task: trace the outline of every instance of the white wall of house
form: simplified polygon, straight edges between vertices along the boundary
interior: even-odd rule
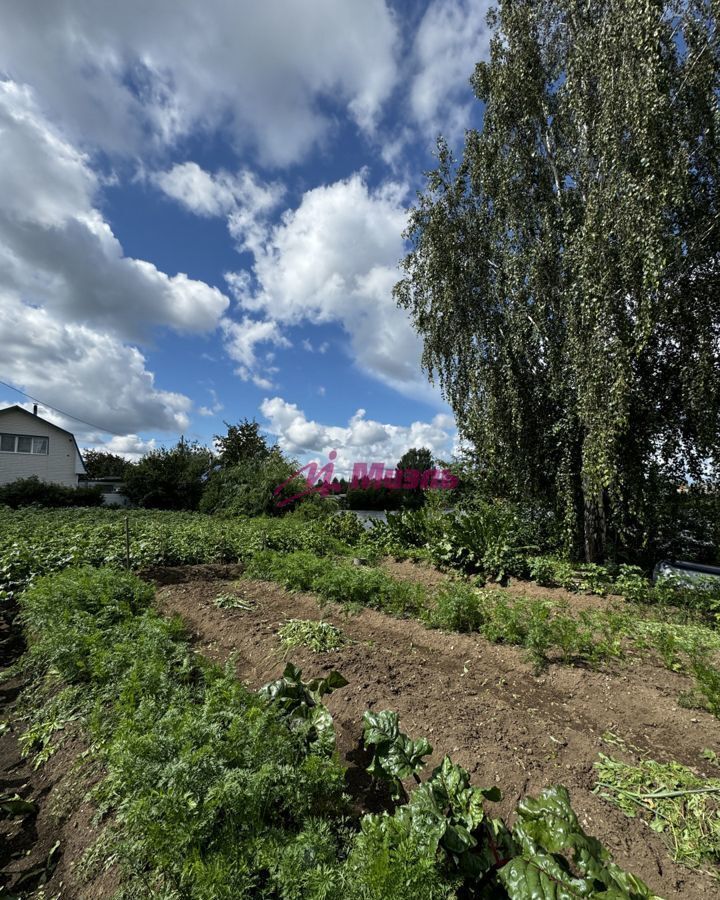
[[[78,475],[83,471],[82,462],[79,457],[73,436],[36,415],[25,411],[11,408],[6,410],[0,410],[0,447],[2,435],[14,434],[48,438],[48,453],[16,452],[4,452],[0,449],[0,484],[6,484],[20,478],[35,476],[44,481],[75,487],[78,483]]]

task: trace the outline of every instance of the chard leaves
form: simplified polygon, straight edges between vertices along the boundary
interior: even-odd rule
[[[569,900],[573,898],[595,898],[605,900],[648,900],[655,896],[640,879],[622,870],[611,861],[611,856],[598,840],[585,833],[571,807],[567,790],[559,785],[542,792],[538,798],[524,798],[517,808],[518,818],[513,831],[513,836],[518,846],[518,855],[498,871],[499,877],[512,900]]]
[[[399,797],[403,794],[402,780],[412,776],[419,782],[418,773],[425,763],[423,758],[432,752],[432,747],[426,739],[413,740],[399,730],[399,718],[397,713],[387,710],[376,713],[367,710],[364,715],[364,730],[363,735],[365,746],[374,748],[373,759],[367,771],[374,777],[388,781],[392,785],[394,796]]]
[[[262,687],[258,693],[279,708],[287,716],[292,730],[304,733],[309,749],[322,755],[331,756],[335,749],[335,732],[331,715],[322,702],[323,697],[348,684],[347,680],[337,671],[332,671],[324,678],[315,678],[306,682],[302,682],[302,672],[293,663],[288,663],[281,678]]]

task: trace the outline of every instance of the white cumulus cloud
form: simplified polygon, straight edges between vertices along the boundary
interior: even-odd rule
[[[191,402],[184,394],[158,389],[142,353],[136,348],[126,345],[110,334],[78,324],[63,322],[47,310],[26,305],[17,297],[0,289],[0,345],[3,349],[2,360],[3,379],[52,406],[64,410],[94,426],[120,435],[145,431],[180,431],[188,427]],[[74,432],[84,428],[68,419],[63,426]]]
[[[221,291],[182,273],[168,275],[147,261],[126,257],[116,236],[93,203],[99,184],[85,157],[69,144],[40,113],[29,89],[10,82],[0,81],[0,234],[0,286],[21,295],[34,305],[41,304],[67,319],[97,325],[136,340],[152,325],[164,325],[189,333],[215,328],[229,301]]]
[[[113,4],[83,0],[54,0],[50,4],[8,0],[3,5],[0,52],[5,73],[36,88],[45,108],[53,112],[74,137],[114,153],[136,154],[147,145],[165,146],[194,131],[224,129],[238,148],[252,146],[268,161],[282,165],[300,159],[332,129],[332,115],[325,109],[329,100],[343,108],[369,134],[397,78],[395,20],[385,0],[313,0],[312,4],[289,0],[206,0],[201,4],[163,0],[150,3],[131,0]]]
[[[265,316],[273,328],[303,324],[338,324],[348,333],[351,355],[360,369],[402,392],[437,400],[420,371],[421,344],[405,312],[398,309],[391,292],[399,276],[397,264],[404,252],[402,233],[407,215],[405,206],[406,186],[391,182],[371,190],[361,172],[347,179],[307,191],[296,209],[286,211],[277,225],[267,230],[264,240],[252,247],[254,259],[251,278],[246,271],[227,276],[230,288],[243,309]]]
[[[491,32],[486,23],[488,11],[494,4],[486,0],[432,0],[421,21],[414,39],[411,59],[415,69],[410,90],[410,106],[415,119],[423,131],[433,139],[440,132],[450,139],[458,139],[469,124],[472,100],[468,82],[476,63],[488,55]]]
[[[365,409],[358,409],[345,426],[324,424],[307,418],[304,412],[296,405],[276,396],[263,401],[260,408],[268,423],[267,430],[276,437],[282,449],[304,461],[310,456],[325,461],[331,450],[337,450],[336,469],[339,474],[349,475],[355,462],[381,462],[392,468],[409,448],[428,447],[435,456],[447,459],[453,452],[456,436],[452,418],[443,414],[437,416],[430,422],[416,421],[405,427],[367,419]]]

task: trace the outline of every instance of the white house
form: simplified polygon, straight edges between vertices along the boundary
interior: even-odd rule
[[[73,487],[78,486],[78,477],[86,471],[83,461],[73,434],[62,429],[37,415],[37,406],[32,414],[18,405],[0,409],[0,484],[6,484],[21,478],[35,476],[41,480]]]

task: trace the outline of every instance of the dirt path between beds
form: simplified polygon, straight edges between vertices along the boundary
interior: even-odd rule
[[[619,810],[591,793],[594,784],[593,765],[600,751],[624,757],[601,737],[609,732],[660,761],[677,760],[708,776],[717,774],[700,755],[705,747],[720,749],[720,721],[706,713],[677,707],[678,693],[689,688],[689,679],[648,663],[625,664],[603,672],[554,665],[537,678],[519,649],[494,645],[478,637],[429,631],[416,621],[395,619],[368,609],[350,617],[333,605],[321,610],[314,595],[289,593],[273,583],[245,580],[225,583],[207,579],[207,574],[174,571],[173,580],[190,580],[158,586],[158,603],[163,612],[180,614],[195,637],[197,650],[219,662],[235,654],[238,676],[254,688],[280,675],[285,660],[275,631],[287,618],[324,619],[338,626],[352,643],[334,653],[318,655],[298,648],[290,656],[309,678],[337,668],[350,683],[327,699],[337,727],[339,753],[357,783],[362,713],[367,709],[393,709],[399,713],[403,729],[413,737],[427,736],[434,748],[432,766],[446,753],[469,770],[476,784],[501,786],[504,796],[492,813],[510,816],[519,798],[557,782],[567,786],[582,826],[606,844],[619,864],[641,876],[659,895],[697,898],[718,895],[718,885],[709,875],[672,863],[661,837],[640,820],[626,818]],[[221,593],[236,593],[254,604],[250,611],[220,609],[211,601]]]

